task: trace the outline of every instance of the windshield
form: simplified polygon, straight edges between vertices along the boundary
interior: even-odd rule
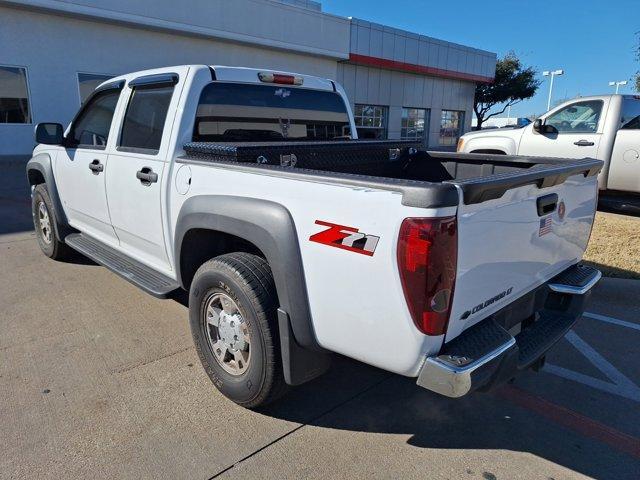
[[[334,92],[307,89],[285,86],[214,82],[209,84],[203,89],[197,110],[193,140],[198,141],[223,142],[240,141],[283,141],[326,140],[350,138],[350,126],[346,107],[340,95]]]

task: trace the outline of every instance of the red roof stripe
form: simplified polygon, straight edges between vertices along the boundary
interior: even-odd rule
[[[494,79],[490,77],[443,69],[396,61],[382,58],[350,53],[348,62],[355,64],[382,68],[386,69],[441,77],[462,80],[484,83],[492,83]]]

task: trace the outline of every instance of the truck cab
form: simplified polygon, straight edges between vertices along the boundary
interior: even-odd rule
[[[640,96],[624,95],[603,95],[577,98],[557,106],[532,123],[522,128],[504,129],[470,132],[461,137],[457,151],[471,153],[483,153],[570,158],[596,158],[604,161],[605,165],[599,177],[599,189],[640,194]]]

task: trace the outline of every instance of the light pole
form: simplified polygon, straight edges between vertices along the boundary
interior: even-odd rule
[[[543,76],[549,76],[551,77],[550,82],[550,86],[548,98],[547,111],[550,110],[550,106],[551,102],[553,85],[555,76],[562,75],[564,74],[564,70],[560,69],[552,71],[545,71],[543,72]]]
[[[628,83],[625,79],[625,81],[621,81],[615,82],[616,81],[609,82],[609,86],[615,86],[615,93],[618,94],[619,88],[619,86],[623,86],[627,84]]]

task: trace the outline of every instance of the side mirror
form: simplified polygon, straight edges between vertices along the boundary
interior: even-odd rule
[[[533,130],[539,133],[542,133],[543,128],[543,124],[541,119],[536,119],[533,123]]]
[[[35,128],[35,141],[39,144],[58,145],[62,145],[64,140],[63,131],[63,126],[58,123],[38,123]]]
[[[558,132],[557,128],[555,126],[551,125],[545,125],[541,119],[536,119],[533,123],[533,130],[541,134],[557,134]]]

